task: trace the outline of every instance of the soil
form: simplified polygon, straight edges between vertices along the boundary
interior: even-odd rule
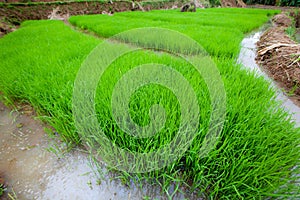
[[[41,4],[6,4],[0,5],[0,17],[5,19],[12,24],[17,25],[26,20],[33,20],[48,19],[53,10],[59,7],[60,14],[77,15],[100,14],[104,12],[110,13],[127,11],[134,10],[139,10],[137,4],[133,7],[132,3],[127,1],[120,1],[111,3],[99,2],[91,2],[57,2]],[[172,2],[168,2],[164,3],[158,2],[151,3],[143,4],[144,10],[159,9],[165,9],[170,8],[175,4]]]
[[[9,33],[12,32],[17,29],[17,26],[14,25],[6,21],[2,18],[0,18],[0,37],[4,36],[4,35]]]
[[[246,5],[242,0],[222,0],[220,1],[223,8],[224,7],[244,7],[242,8],[246,7]]]
[[[283,88],[288,95],[294,102],[296,104],[300,106],[300,45],[286,34],[286,28],[292,26],[292,19],[284,13],[282,14],[276,15],[273,19],[274,26],[269,29],[261,36],[260,40],[257,44],[258,49],[257,54],[257,60],[258,64],[262,66],[265,71],[277,82],[279,86]],[[295,16],[297,23],[295,24],[299,24],[299,14],[292,14]]]
[[[273,21],[276,25],[278,27],[287,27],[292,26],[292,19],[284,13],[280,14],[278,14],[274,16],[272,20],[273,20]]]
[[[54,9],[59,8],[61,14],[77,15],[94,14],[100,14],[104,11],[109,12],[120,12],[128,10],[131,10],[132,6],[130,2],[117,2],[112,4],[108,3],[94,2],[72,2],[74,3],[54,4],[56,3],[48,4],[21,5],[5,4],[0,7],[0,17],[5,18],[9,22],[13,24],[18,25],[22,22],[26,20],[34,20],[47,19]]]
[[[167,9],[175,6],[180,7],[182,3],[166,2],[146,2],[141,5],[144,7],[140,7],[137,3],[133,5],[131,2],[125,1],[120,1],[111,3],[103,2],[62,2],[55,2],[51,0],[43,0],[48,2],[43,3],[22,3],[18,0],[0,0],[0,2],[19,2],[17,3],[6,3],[0,4],[0,37],[6,34],[15,30],[23,21],[28,20],[34,20],[49,19],[54,10],[58,10],[58,15],[63,16],[79,15],[98,14],[104,14],[102,13],[111,14],[117,12],[141,10],[148,11],[154,9]],[[38,0],[38,2],[43,2],[42,0]],[[35,2],[35,0],[31,1]]]

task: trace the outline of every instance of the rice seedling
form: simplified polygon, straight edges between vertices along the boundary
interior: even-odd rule
[[[289,114],[279,107],[280,103],[274,100],[275,93],[263,79],[255,77],[254,74],[241,69],[235,62],[239,49],[239,45],[245,33],[257,28],[268,20],[268,16],[278,11],[242,9],[208,9],[195,13],[180,13],[176,11],[127,12],[117,13],[113,16],[100,15],[71,17],[70,22],[78,27],[91,30],[103,37],[109,37],[132,28],[151,27],[167,28],[186,34],[201,44],[218,68],[226,93],[226,112],[224,124],[217,143],[206,157],[201,156],[202,142],[209,127],[210,117],[213,111],[211,105],[212,97],[204,77],[198,75],[192,65],[174,54],[142,48],[126,54],[112,62],[96,84],[95,99],[96,120],[106,136],[116,145],[131,152],[145,153],[154,152],[166,145],[176,136],[182,116],[181,106],[175,94],[159,84],[148,84],[134,91],[127,102],[129,115],[134,123],[143,126],[150,125],[153,118],[166,123],[157,133],[151,137],[137,138],[126,132],[127,121],[119,124],[115,119],[111,102],[115,88],[127,72],[131,72],[138,66],[142,66],[148,63],[156,63],[167,66],[179,72],[188,82],[195,92],[199,107],[198,131],[185,152],[177,159],[162,168],[142,173],[121,172],[119,178],[125,181],[133,180],[153,182],[159,185],[171,196],[170,187],[173,183],[186,186],[200,196],[210,199],[257,199],[282,197],[297,198],[300,190],[295,183],[297,179],[294,175],[300,173],[298,168],[300,156],[299,135],[300,131],[291,121]],[[1,70],[0,87],[5,97],[11,100],[26,101],[38,109],[42,119],[48,121],[57,131],[65,141],[100,148],[102,143],[100,134],[95,133],[92,138],[96,143],[88,144],[89,140],[80,141],[79,135],[83,136],[88,133],[75,128],[72,110],[72,95],[76,75],[80,70],[80,65],[92,49],[96,47],[101,41],[74,31],[58,21],[29,21],[22,24],[20,29],[0,39],[0,48]],[[152,47],[159,50],[165,38],[149,43],[141,37],[132,37],[128,34],[123,38],[115,37],[109,48],[126,52],[135,46]],[[155,117],[148,112],[154,105],[162,105],[166,111]],[[174,44],[176,49],[180,52],[185,49],[184,46]],[[127,91],[131,83],[127,80],[126,84],[120,84]],[[96,80],[90,75],[86,85]],[[189,102],[190,96],[186,95],[184,101]],[[121,93],[121,97],[127,98],[127,93]],[[109,169],[118,170],[117,165]],[[136,163],[137,166],[145,163]],[[181,94],[186,94],[184,89]],[[124,130],[120,125],[125,125]]]
[[[7,35],[0,40],[1,50],[1,73],[0,86],[2,94],[12,100],[30,103],[41,114],[40,118],[50,123],[59,133],[65,140],[71,141],[77,145],[80,141],[74,129],[71,110],[72,106],[71,102],[73,82],[77,71],[85,57],[100,41],[94,38],[83,35],[72,30],[59,21],[29,21],[23,23],[21,28],[12,34]]]
[[[5,186],[1,183],[0,184],[0,197],[3,195],[6,190]]]
[[[175,30],[183,33],[194,39],[202,45],[211,55],[216,56],[236,57],[239,51],[239,44],[243,38],[243,34],[257,28],[268,20],[268,15],[272,15],[279,12],[275,10],[259,10],[227,9],[205,9],[194,13],[189,13],[179,14],[177,10],[142,12],[128,12],[116,13],[112,16],[103,15],[77,16],[71,17],[69,21],[73,24],[83,29],[87,29],[96,33],[104,37],[109,37],[121,32],[135,28],[148,27],[160,27]]]

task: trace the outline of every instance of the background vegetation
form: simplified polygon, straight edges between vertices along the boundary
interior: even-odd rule
[[[294,6],[299,7],[300,5],[300,0],[245,0],[245,3],[250,4],[259,4],[279,6]]]

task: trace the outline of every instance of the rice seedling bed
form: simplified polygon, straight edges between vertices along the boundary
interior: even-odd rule
[[[176,136],[181,118],[180,105],[173,94],[167,88],[152,84],[142,87],[133,93],[128,104],[131,117],[136,124],[146,126],[150,121],[149,110],[154,103],[164,105],[166,116],[166,123],[159,133],[149,138],[136,138],[129,135],[119,127],[112,115],[111,101],[114,88],[123,75],[137,66],[151,62],[167,65],[184,76],[195,92],[200,107],[199,130],[185,154],[165,167],[149,172],[136,174],[121,172],[120,178],[126,181],[144,179],[160,184],[165,191],[169,191],[170,184],[183,185],[209,199],[260,199],[270,197],[294,197],[299,194],[294,174],[299,174],[299,168],[295,168],[299,163],[299,128],[295,128],[288,115],[274,99],[275,93],[263,79],[255,77],[253,73],[241,70],[235,61],[240,49],[239,45],[245,34],[266,22],[270,16],[279,11],[246,9],[207,9],[192,13],[181,13],[177,10],[163,11],[117,13],[112,16],[103,15],[81,16],[72,16],[69,21],[80,28],[92,31],[105,38],[133,28],[150,27],[160,27],[178,31],[191,37],[204,47],[211,57],[220,73],[226,93],[226,109],[224,125],[216,145],[206,157],[200,157],[202,142],[210,122],[212,100],[204,77],[198,76],[191,64],[170,53],[142,49],[126,54],[112,63],[102,76],[96,89],[95,104],[97,119],[106,136],[121,148],[140,153],[152,152],[169,143]],[[41,114],[40,118],[50,123],[67,143],[76,144],[92,145],[80,140],[79,135],[84,136],[85,132],[76,129],[72,111],[72,95],[75,79],[81,64],[91,51],[103,41],[76,32],[59,21],[28,21],[23,23],[20,29],[1,39],[0,66],[1,71],[0,88],[6,101],[24,101],[33,105]],[[132,46],[116,42],[107,46],[117,49],[130,50]],[[141,34],[134,45],[145,46]],[[111,170],[117,170],[118,167],[109,166]],[[134,40],[129,34],[127,39]],[[164,41],[154,41],[159,44]],[[187,103],[190,97],[186,96]]]

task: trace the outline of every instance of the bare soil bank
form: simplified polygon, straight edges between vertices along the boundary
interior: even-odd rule
[[[277,82],[279,86],[283,88],[293,101],[298,105],[300,105],[300,44],[290,38],[286,33],[286,28],[293,26],[291,18],[285,14],[278,14],[273,19],[274,27],[271,28],[264,33],[261,37],[259,42],[257,43],[258,49],[257,61],[273,79]],[[295,18],[296,29],[299,26],[299,19],[300,15],[295,13],[291,15]]]
[[[132,11],[141,9],[135,4],[134,8],[132,2],[126,1],[119,1],[111,3],[107,2],[58,2],[36,3],[30,3],[26,4],[22,3],[6,3],[0,4],[0,36],[8,33],[12,31],[25,20],[35,20],[48,19],[53,10],[59,7],[59,13],[57,14],[70,16],[73,15],[102,14],[103,12],[110,13],[128,11],[132,10]],[[142,5],[145,11],[155,9],[164,9],[171,8],[174,4],[174,2],[144,2]],[[175,4],[179,7],[181,6],[180,2]],[[41,0],[38,1],[41,2]]]
[[[0,5],[0,17],[4,18],[8,21],[16,25],[20,24],[23,20],[31,20],[48,19],[48,17],[53,10],[54,9],[59,6],[61,14],[77,15],[92,14],[100,14],[104,11],[109,12],[120,12],[124,11],[135,10],[136,9],[132,7],[132,3],[127,1],[119,1],[114,3],[94,2],[72,2],[68,3],[66,2],[38,4],[4,4]],[[156,9],[162,9],[170,7],[175,3],[171,2],[164,2],[166,3],[158,2],[155,2],[144,5],[145,10]]]

